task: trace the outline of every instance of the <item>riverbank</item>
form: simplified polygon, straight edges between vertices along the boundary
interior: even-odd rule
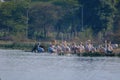
[[[31,50],[33,48],[34,44],[33,42],[28,42],[30,43],[26,42],[18,42],[4,41],[0,41],[0,48],[3,49],[14,49],[27,50]]]
[[[36,41],[32,41],[24,42],[20,42],[6,41],[0,41],[0,49],[17,49],[27,51],[31,51],[33,48],[35,44],[36,43],[38,43]],[[46,51],[47,49],[49,42],[41,42],[41,46],[42,44],[45,48]]]

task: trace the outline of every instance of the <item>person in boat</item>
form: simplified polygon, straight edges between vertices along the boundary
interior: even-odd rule
[[[71,52],[75,54],[76,54],[78,50],[77,47],[76,43],[74,41],[71,46]]]
[[[111,45],[113,48],[114,49],[118,48],[118,44],[111,44]]]
[[[71,50],[68,44],[64,46],[65,53],[67,54],[71,52]]]
[[[112,47],[111,43],[112,42],[108,43],[107,49],[107,53],[112,53],[113,51],[113,47]]]
[[[39,43],[35,43],[34,48],[33,46],[32,52],[37,52],[38,47]]]
[[[62,41],[62,49],[65,54],[72,52],[71,51],[71,50],[68,43],[66,42],[68,41],[64,41],[63,43]]]
[[[56,53],[57,51],[56,44],[56,40],[52,40],[54,41],[51,41],[50,46],[48,48],[48,52],[51,53]]]
[[[43,46],[39,43],[35,43],[34,48],[33,46],[32,52],[44,52],[45,51]]]
[[[104,46],[105,53],[107,53],[108,45],[108,41],[106,40],[105,39]]]
[[[63,53],[62,46],[63,45],[58,44],[57,43],[56,48],[58,55],[59,53]]]
[[[106,53],[106,49],[103,45],[99,45],[97,49],[99,53]]]
[[[55,45],[50,45],[48,48],[48,52],[51,53],[56,53],[57,51]]]
[[[81,41],[78,47],[79,51],[79,53],[81,53],[85,52],[85,48],[82,42]]]
[[[61,45],[62,51],[65,52],[65,49],[66,41],[63,41]]]
[[[52,40],[49,47],[48,48],[48,52],[51,53],[56,53],[57,51],[56,46],[56,42],[57,44],[56,40]]]
[[[85,43],[87,43],[85,49],[86,52],[93,52],[91,53],[96,52],[96,49],[93,45],[91,41],[92,40],[89,40]]]
[[[43,47],[44,46],[39,45],[37,49],[38,53],[40,52],[44,52],[45,51]]]

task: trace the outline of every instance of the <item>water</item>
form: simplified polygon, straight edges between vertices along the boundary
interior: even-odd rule
[[[114,57],[86,57],[68,56],[62,56],[43,54],[37,54],[28,52],[24,52],[19,50],[0,50],[0,80],[119,80],[120,74],[120,58]]]

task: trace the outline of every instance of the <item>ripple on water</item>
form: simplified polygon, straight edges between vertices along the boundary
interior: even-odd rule
[[[119,80],[120,69],[120,58],[114,57],[86,57],[68,56],[63,56],[51,55],[46,53],[44,54],[37,54],[29,52],[24,52],[20,50],[0,50],[0,78],[2,78],[2,80],[49,80],[47,79],[52,80]]]

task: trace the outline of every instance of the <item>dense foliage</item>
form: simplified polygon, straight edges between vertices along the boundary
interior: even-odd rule
[[[19,41],[28,39],[37,40],[48,40],[52,39],[67,40],[78,39],[82,40],[91,39],[97,39],[101,41],[105,39],[112,39],[113,41],[120,42],[120,33],[119,35],[120,29],[120,1],[118,0],[5,0],[5,2],[0,2],[0,39],[5,39]]]

